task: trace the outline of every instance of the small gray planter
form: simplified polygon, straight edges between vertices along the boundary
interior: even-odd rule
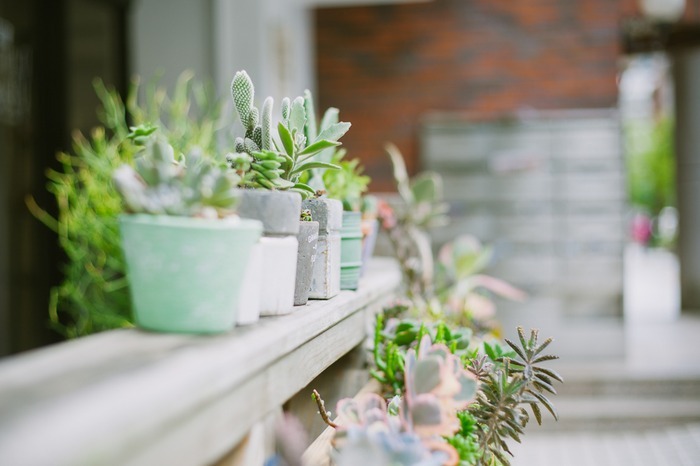
[[[343,221],[341,231],[341,279],[340,286],[342,290],[356,290],[358,286],[362,261],[362,241],[361,218],[361,213],[345,211],[343,214]]]
[[[297,237],[298,243],[297,268],[296,271],[296,283],[294,301],[295,306],[306,304],[308,300],[312,281],[317,249],[319,234],[319,223],[315,221],[310,222],[300,222],[300,230]]]
[[[260,240],[259,247],[260,252],[251,260],[258,260],[259,264],[249,263],[248,270],[251,275],[260,276],[259,280],[249,280],[250,286],[242,290],[241,302],[249,303],[251,307],[258,305],[258,309],[246,309],[243,313],[244,319],[241,323],[254,323],[257,316],[283,315],[292,312],[294,303],[295,277],[297,257],[297,241],[296,237],[299,232],[299,219],[301,211],[301,198],[300,193],[259,189],[242,189],[238,212],[240,217],[258,220],[263,223],[263,236]],[[262,281],[276,285],[263,289]]]
[[[238,215],[243,218],[259,220],[263,223],[263,236],[296,235],[299,230],[299,218],[301,211],[301,196],[297,192],[275,191],[260,189],[240,189],[241,197],[238,209]]]
[[[340,266],[341,242],[340,231],[342,224],[342,203],[338,200],[322,198],[323,199],[310,199],[303,201],[302,208],[311,210],[313,219],[319,223],[319,237],[310,293],[308,298],[315,299],[328,299],[337,295],[340,291]]]

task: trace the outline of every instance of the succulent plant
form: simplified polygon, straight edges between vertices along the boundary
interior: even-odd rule
[[[176,161],[173,148],[163,138],[152,138],[147,141],[143,152],[135,161],[135,168],[124,164],[114,172],[113,179],[124,203],[124,210],[130,213],[145,213],[149,214],[215,218],[228,216],[234,212],[237,201],[236,187],[240,179],[235,173],[222,171],[209,160],[204,158],[196,151],[191,152],[180,162]]]
[[[467,328],[450,329],[444,322],[426,323],[408,319],[401,319],[395,318],[385,319],[383,312],[376,315],[373,353],[376,370],[370,370],[371,375],[395,394],[404,393],[404,371],[406,352],[411,348],[417,348],[424,336],[429,336],[432,343],[438,343],[444,345],[454,354],[461,359],[471,354],[469,350],[472,334],[471,329]]]
[[[344,210],[349,211],[360,211],[362,207],[362,194],[367,191],[370,180],[368,176],[362,174],[363,170],[359,159],[343,160],[346,154],[345,149],[338,149],[333,154],[330,162],[340,167],[340,170],[326,170],[322,176],[324,187],[318,189],[325,189],[329,198],[337,199],[342,201]],[[310,181],[316,179],[315,174]]]
[[[340,167],[327,161],[313,160],[313,157],[325,150],[339,146],[338,140],[349,128],[351,123],[334,122],[317,134],[310,92],[306,91],[307,98],[298,97],[292,101],[287,97],[282,100],[281,111],[282,117],[276,128],[277,141],[272,125],[274,100],[270,97],[266,98],[263,104],[262,117],[253,103],[255,94],[253,82],[245,71],[240,71],[235,74],[231,87],[232,95],[236,109],[245,130],[245,135],[236,139],[235,153],[248,153],[252,158],[251,168],[252,175],[244,177],[243,186],[271,189],[289,189],[300,192],[305,198],[316,194],[316,190],[304,183],[300,182],[301,175],[314,169],[336,169]]]
[[[414,466],[442,466],[448,464],[455,464],[458,457],[457,451],[445,441],[424,439],[410,429],[399,416],[390,413],[386,401],[378,395],[371,393],[363,393],[352,399],[339,400],[337,407],[337,423],[329,421],[320,395],[314,391],[314,396],[320,411],[325,414],[324,419],[336,430],[333,442],[335,449],[332,455],[336,466],[355,466],[359,464],[366,466],[383,466],[391,464]]]
[[[548,410],[554,418],[558,419],[557,411],[544,392],[555,394],[554,381],[563,382],[561,376],[555,372],[539,365],[543,362],[557,359],[557,356],[541,354],[552,341],[551,337],[538,345],[538,331],[532,329],[527,339],[522,328],[518,327],[519,345],[506,339],[506,343],[515,353],[515,357],[498,357],[496,361],[488,361],[485,355],[471,361],[469,369],[481,381],[481,388],[478,393],[476,402],[469,407],[469,412],[477,422],[477,433],[481,455],[478,465],[492,464],[496,460],[506,466],[510,464],[507,454],[512,456],[506,441],[509,438],[519,442],[530,417],[524,407],[529,405],[538,424],[542,422],[540,405]]]
[[[131,302],[120,241],[118,218],[123,209],[123,204],[112,182],[113,171],[123,164],[132,164],[137,153],[156,128],[180,152],[187,153],[196,146],[206,154],[215,154],[220,130],[223,126],[219,102],[211,88],[194,79],[192,72],[184,71],[179,78],[171,94],[156,79],[141,87],[135,78],[125,99],[114,89],[106,87],[98,78],[92,83],[101,103],[97,110],[102,125],[85,135],[74,133],[71,151],[57,154],[58,169],[47,171],[47,189],[55,198],[58,209],[55,216],[50,215],[31,198],[27,199],[28,207],[37,218],[56,233],[65,257],[61,283],[51,290],[49,310],[50,326],[67,338],[73,338],[111,329],[132,326]]]
[[[450,436],[456,433],[461,427],[455,413],[466,408],[474,398],[477,391],[477,377],[465,369],[459,357],[455,355],[443,344],[431,344],[430,336],[424,335],[417,349],[410,349],[407,353],[405,363],[405,389],[402,408],[400,414],[403,421],[421,437]]]
[[[434,262],[430,240],[425,229],[443,225],[447,222],[448,205],[444,201],[442,191],[442,179],[437,173],[424,172],[411,179],[408,175],[403,157],[394,144],[387,144],[385,148],[392,162],[395,181],[402,203],[392,207],[387,204],[379,209],[381,223],[387,231],[403,273],[408,297],[419,307],[427,308],[434,299]]]
[[[303,209],[301,212],[300,217],[300,221],[307,222],[309,222],[313,221],[312,213],[310,209]]]
[[[557,357],[542,353],[553,340],[549,339],[539,344],[536,329],[526,338],[522,328],[518,328],[519,344],[506,339],[504,343],[483,341],[476,345],[470,329],[466,328],[452,329],[444,322],[430,323],[392,318],[385,323],[384,316],[379,313],[376,323],[374,341],[374,361],[377,368],[370,373],[395,395],[399,396],[399,412],[405,425],[409,425],[412,431],[422,436],[440,434],[459,452],[460,459],[468,464],[486,465],[497,464],[508,465],[508,437],[519,442],[530,417],[524,407],[529,406],[537,422],[541,423],[541,406],[557,418],[556,410],[546,394],[555,394],[554,383],[563,381],[559,375],[541,364]],[[475,398],[465,409],[464,400],[474,389],[476,379],[479,383]],[[462,395],[451,395],[457,391],[454,379],[461,381]],[[456,420],[448,413],[462,409]],[[464,376],[465,368],[471,373]]]
[[[527,295],[519,289],[500,279],[482,273],[484,269],[491,261],[492,248],[483,246],[474,236],[462,235],[443,245],[438,253],[435,270],[435,293],[442,305],[443,318],[459,325],[468,325],[476,329],[488,329],[496,327],[494,320],[495,314],[495,304],[490,296],[496,296],[516,301],[524,300]]]
[[[474,398],[477,386],[477,377],[465,370],[459,358],[452,354],[443,344],[431,345],[429,336],[425,334],[418,349],[410,349],[406,355],[405,378],[405,391],[402,397],[395,397],[389,405],[381,396],[371,393],[363,393],[352,399],[339,400],[337,407],[338,418],[335,423],[329,421],[323,402],[314,390],[314,396],[322,416],[336,431],[334,444],[338,451],[335,460],[338,465],[383,465],[390,464],[413,465],[456,465],[459,460],[459,453],[442,437],[452,436],[460,430],[461,422],[457,414],[459,410],[465,409]]]
[[[392,163],[394,176],[397,185],[397,189],[406,207],[402,210],[401,215],[409,217],[411,224],[421,228],[443,226],[448,222],[447,213],[449,208],[443,197],[442,179],[439,174],[428,171],[420,173],[413,178],[409,178],[403,157],[397,147],[392,144],[388,144],[384,147],[390,157]]]

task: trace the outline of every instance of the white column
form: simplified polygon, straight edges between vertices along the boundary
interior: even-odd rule
[[[163,73],[162,82],[172,89],[179,75],[186,69],[192,69],[199,80],[208,80],[213,78],[213,66],[211,24],[211,0],[194,1],[190,0],[134,0],[129,19],[130,40],[130,71],[146,81],[158,73]]]
[[[700,47],[680,49],[674,56],[674,70],[676,105],[676,146],[677,168],[677,190],[679,213],[679,233],[678,244],[680,268],[681,294],[681,305],[683,310],[700,311],[700,130],[700,86]]]

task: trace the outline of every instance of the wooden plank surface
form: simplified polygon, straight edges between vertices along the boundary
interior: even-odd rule
[[[364,338],[368,315],[394,296],[401,276],[392,260],[374,259],[356,292],[346,291],[329,301],[315,301],[287,316],[262,319],[257,325],[239,328],[220,336],[159,335],[135,330],[113,331],[34,351],[0,362],[0,464],[16,465],[143,464],[209,464],[236,445],[254,423],[279,406]]]

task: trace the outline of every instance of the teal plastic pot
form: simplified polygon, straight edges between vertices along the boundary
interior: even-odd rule
[[[238,219],[226,220],[136,214],[120,216],[120,226],[135,319],[138,326],[151,331],[181,333],[216,333],[225,332],[233,328],[237,315],[237,306],[242,278],[251,248],[261,235],[262,225],[259,221]]]
[[[362,242],[361,219],[361,213],[344,211],[341,232],[341,266],[340,287],[344,290],[356,290],[358,286],[362,262]]]

